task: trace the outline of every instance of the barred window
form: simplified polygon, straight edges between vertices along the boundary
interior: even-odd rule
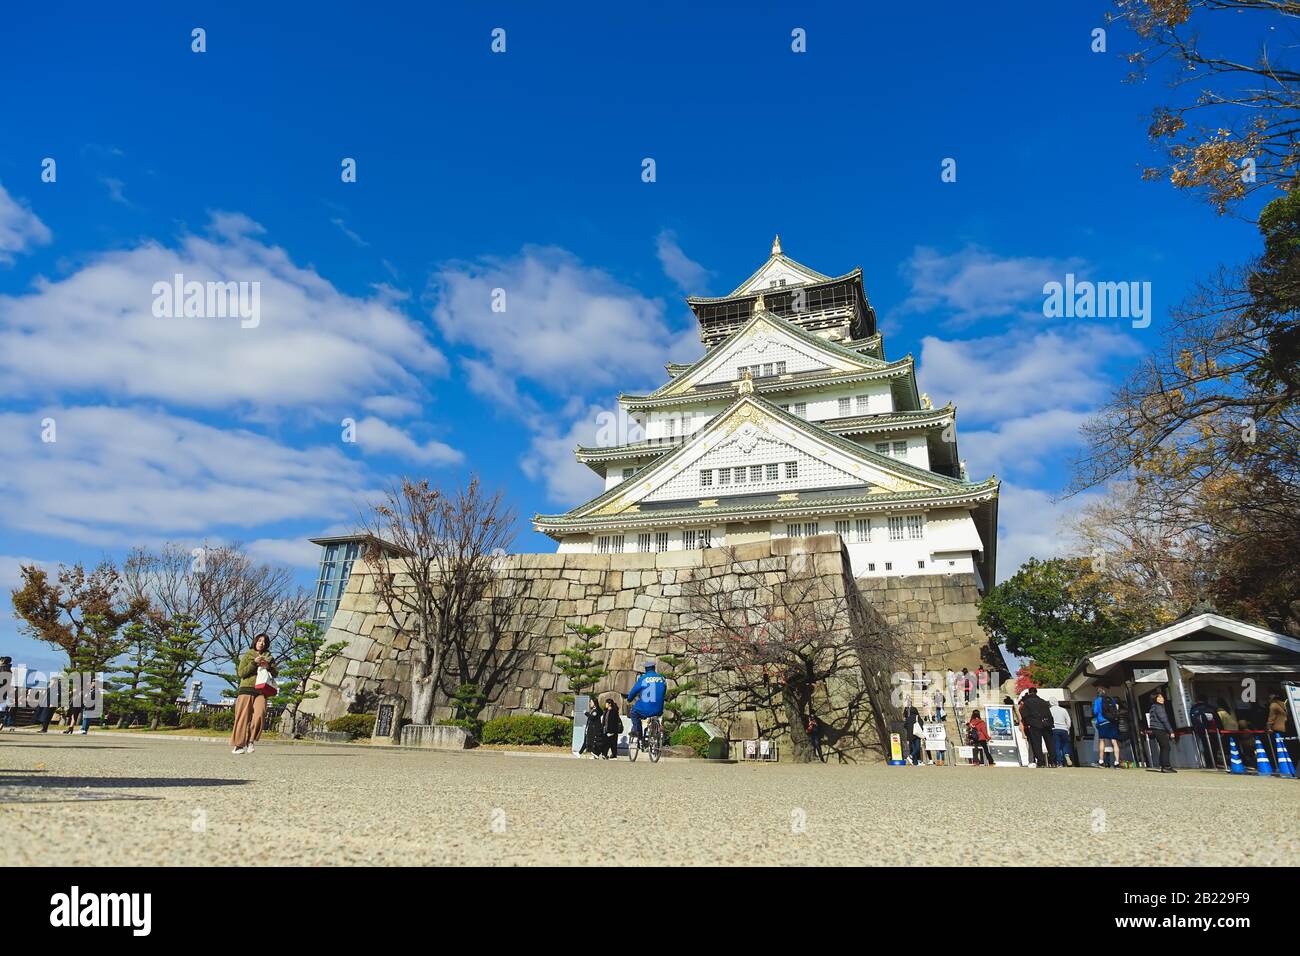
[[[875,451],[879,454],[886,456],[890,456],[890,442],[878,442],[875,446]]]
[[[711,469],[705,469],[700,471],[700,487],[711,487],[713,483],[713,473]]]
[[[731,472],[731,468],[723,468],[718,470],[718,485],[723,486],[730,484]]]
[[[786,537],[797,537],[801,536],[801,526],[796,523],[786,525]]]
[[[793,411],[796,416],[803,418],[807,417],[807,402],[800,402],[798,403],[794,403],[793,407]]]
[[[707,528],[699,530],[698,536],[699,546],[701,548],[707,548],[712,547],[711,536],[711,529]]]
[[[858,414],[866,414],[869,410],[869,397],[865,395],[856,396],[856,410]]]
[[[779,464],[768,464],[765,466],[766,470],[766,479],[770,481],[774,481],[778,479]]]
[[[793,479],[798,477],[798,462],[785,462],[785,479]]]
[[[867,519],[856,519],[856,540],[859,542],[869,542],[871,535],[871,523],[869,518]]]
[[[851,413],[851,399],[847,397],[843,397],[838,399],[838,415],[841,417],[849,416]]]
[[[611,553],[623,553],[625,545],[625,536],[623,535],[612,536],[611,547]]]
[[[606,554],[610,553],[611,541],[611,537],[606,535],[597,537],[597,552],[601,554]]]
[[[751,483],[756,483],[762,480],[763,469],[762,466],[756,465],[750,467],[750,474],[749,479]]]
[[[686,529],[683,533],[683,545],[686,550],[695,550],[697,534],[695,529]]]
[[[655,535],[655,552],[667,552],[669,543],[669,536],[668,532],[657,532]]]
[[[907,537],[910,539],[922,539],[924,536],[924,515],[908,515],[906,520],[907,526]]]
[[[895,458],[902,459],[906,459],[907,455],[907,441],[895,441],[893,444],[893,454]]]
[[[814,536],[820,534],[820,525],[816,521],[811,523],[804,523],[803,528],[803,532],[804,536]]]
[[[649,553],[651,550],[651,533],[638,533],[638,552],[643,553]]]
[[[763,375],[766,377],[773,375],[773,363],[764,363],[763,368]]]
[[[835,531],[843,540],[848,541],[850,534],[851,522],[847,520],[837,520],[835,523]]]
[[[778,375],[782,375],[786,374],[787,367],[787,363],[784,361],[777,361],[776,364],[776,371]]]
[[[904,519],[900,516],[891,516],[888,518],[889,538],[890,541],[900,541],[904,539]]]

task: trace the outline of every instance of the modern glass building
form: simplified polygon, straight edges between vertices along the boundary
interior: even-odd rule
[[[321,559],[311,619],[324,631],[329,627],[349,578],[352,566],[359,554],[366,535],[349,535],[309,539],[322,547]]]
[[[396,546],[367,534],[351,534],[311,538],[311,542],[321,546],[322,550],[320,565],[312,610],[312,620],[324,631],[328,629],[346,588],[354,562],[361,556],[366,544],[375,541],[391,552],[401,551]]]

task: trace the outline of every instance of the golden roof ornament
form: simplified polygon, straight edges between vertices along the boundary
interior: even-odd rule
[[[754,386],[751,372],[747,367],[736,384],[737,391],[739,395],[750,395],[754,393]]]
[[[783,254],[780,242],[780,235],[776,233],[772,246],[771,254],[774,256],[778,256]]]
[[[755,314],[766,309],[764,296],[762,292],[759,292],[753,307],[753,313]]]
[[[928,410],[933,410],[933,405],[928,393],[922,393],[920,398],[923,409]]]

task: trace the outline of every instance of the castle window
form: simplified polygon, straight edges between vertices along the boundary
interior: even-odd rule
[[[908,515],[906,520],[907,524],[907,537],[910,539],[922,539],[924,536],[924,515]]]
[[[889,538],[890,541],[900,541],[904,539],[904,519],[900,516],[891,516],[888,518]]]
[[[890,442],[878,442],[875,446],[875,451],[879,454],[886,456],[890,455]]]
[[[793,413],[797,416],[803,418],[807,417],[807,402],[800,402],[798,403],[794,403],[793,408]]]
[[[667,552],[669,543],[669,534],[666,532],[657,532],[655,535],[655,552]]]
[[[718,470],[718,485],[723,486],[730,484],[731,470],[728,468],[723,468]]]
[[[841,417],[845,417],[851,415],[851,399],[846,397],[838,399],[838,415]]]
[[[856,540],[861,543],[870,541],[871,533],[871,524],[870,519],[856,519]]]
[[[847,542],[850,536],[851,522],[847,520],[837,520],[835,523],[835,532],[843,539]]]
[[[651,535],[648,533],[640,533],[638,536],[638,552],[643,553],[647,553],[651,551]]]
[[[713,483],[713,473],[711,469],[703,469],[700,473],[700,486],[703,488],[711,487]]]
[[[766,470],[766,480],[773,481],[777,480],[779,476],[778,477],[779,464],[768,464],[765,466]]]
[[[866,414],[869,410],[869,397],[865,395],[856,396],[856,409],[858,414]]]
[[[776,372],[778,375],[782,375],[786,374],[787,364],[785,361],[778,361],[776,364]]]
[[[798,478],[798,462],[785,462],[785,476],[786,480]]]
[[[756,465],[750,467],[750,483],[759,483],[762,479],[763,470],[762,466]]]
[[[739,466],[734,469],[734,484],[744,484],[746,479],[746,466]]]
[[[907,445],[906,441],[895,441],[893,444],[893,457],[900,459],[906,459],[907,455]]]

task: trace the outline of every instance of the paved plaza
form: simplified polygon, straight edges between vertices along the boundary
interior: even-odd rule
[[[1300,851],[1300,782],[1189,772],[1167,775],[1142,771],[991,769],[822,765],[718,764],[689,760],[595,762],[563,756],[420,752],[368,747],[264,742],[252,756],[234,756],[220,743],[106,734],[68,737],[21,732],[0,737],[0,865],[116,865],[578,864],[628,862],[641,852],[664,864],[842,864],[885,865],[1094,864],[1252,866],[1294,864]]]

